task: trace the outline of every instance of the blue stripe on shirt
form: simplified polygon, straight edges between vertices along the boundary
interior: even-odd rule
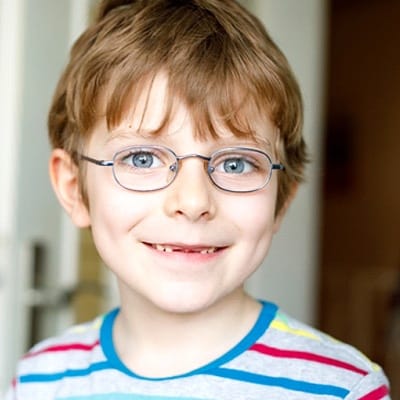
[[[56,373],[31,374],[25,375],[20,376],[19,382],[24,383],[30,383],[37,382],[35,383],[44,382],[50,382],[60,380],[64,378],[71,377],[80,377],[89,375],[94,372],[108,369],[112,368],[108,362],[98,362],[100,363],[95,363],[84,369],[68,370]]]
[[[337,386],[313,383],[278,377],[273,377],[226,368],[218,368],[208,373],[211,375],[231,379],[243,382],[248,382],[262,385],[279,387],[290,390],[313,394],[334,396],[340,398],[344,398],[349,394],[349,390]]]
[[[337,386],[320,384],[294,380],[286,378],[266,376],[242,371],[224,368],[217,368],[208,372],[208,375],[218,376],[218,377],[231,379],[243,382],[247,382],[261,385],[279,387],[290,390],[313,394],[334,396],[340,398],[345,398],[349,392],[348,390]],[[29,383],[50,382],[60,380],[67,377],[79,377],[86,376],[93,372],[110,369],[110,364],[107,362],[99,362],[101,363],[92,364],[89,368],[76,370],[67,370],[62,372],[50,374],[40,374],[24,375],[19,378],[21,383]],[[85,397],[67,398],[64,400],[94,399],[101,399],[102,397],[96,396],[94,397]],[[119,396],[126,396],[122,394],[114,394],[115,399],[124,398]],[[145,396],[143,399],[152,399],[152,397]],[[136,399],[141,399],[141,397],[133,397]],[[181,398],[179,400],[185,400]]]

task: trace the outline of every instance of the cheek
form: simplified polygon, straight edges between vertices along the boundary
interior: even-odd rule
[[[88,181],[88,188],[89,210],[93,234],[98,236],[100,233],[105,236],[110,236],[130,230],[140,222],[149,213],[152,208],[152,199],[146,194],[128,191],[120,187],[114,182],[112,177],[110,182],[103,177],[94,175]]]
[[[273,235],[275,222],[275,198],[274,191],[268,191],[269,187],[266,190],[248,195],[239,201],[225,202],[224,210],[229,213],[234,220],[236,225],[240,230],[244,238],[245,238],[249,241],[256,243],[264,237],[268,238]]]
[[[257,245],[262,238],[269,238],[273,236],[274,230],[274,211],[272,207],[271,208],[263,202],[254,202],[249,208],[246,214],[241,214],[246,216],[244,219],[244,224],[243,228],[248,234],[248,239]]]
[[[90,210],[90,214],[92,219],[92,235],[94,243],[101,258],[106,265],[118,275],[120,271],[124,269],[124,265],[123,261],[127,259],[126,255],[131,256],[136,248],[137,231],[139,233],[141,224],[151,212],[152,206],[150,201],[142,198],[137,198],[137,194],[128,192],[121,196],[116,193],[108,198],[96,199]]]
[[[235,206],[234,201],[226,203],[225,211],[230,213],[231,218],[234,222],[236,234],[237,232],[235,250],[232,256],[234,260],[229,268],[233,273],[237,273],[243,282],[259,267],[269,251],[274,233],[275,198],[264,192],[257,192],[250,196],[243,197],[242,201],[237,201]]]

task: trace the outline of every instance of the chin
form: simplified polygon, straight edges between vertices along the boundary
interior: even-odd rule
[[[176,290],[175,292],[158,296],[153,302],[154,306],[165,312],[175,314],[189,314],[200,313],[209,308],[219,301],[217,296],[209,294],[209,295],[204,291],[197,294],[195,290],[191,291],[182,290],[178,292]]]

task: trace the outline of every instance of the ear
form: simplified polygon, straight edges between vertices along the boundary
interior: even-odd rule
[[[77,227],[82,228],[90,226],[90,216],[87,208],[83,201],[79,188],[79,178],[78,169],[67,152],[62,149],[54,149],[51,154],[49,162],[49,172],[52,185],[56,195],[60,203],[71,218],[73,222]]]
[[[294,198],[296,195],[298,188],[298,183],[294,183],[291,188],[290,193],[287,198],[285,202],[275,217],[274,225],[273,230],[273,234],[277,233],[281,225],[283,218],[287,211]]]

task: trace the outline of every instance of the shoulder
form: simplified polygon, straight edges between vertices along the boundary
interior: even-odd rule
[[[254,350],[271,359],[280,360],[275,365],[285,377],[303,382],[312,382],[326,388],[330,388],[334,391],[341,394],[343,398],[350,398],[357,393],[360,397],[374,391],[388,392],[388,382],[381,368],[370,360],[353,346],[343,343],[320,331],[289,316],[282,311],[278,310],[267,331],[254,346]],[[384,397],[373,397],[379,400]]]
[[[372,372],[380,369],[379,366],[371,361],[363,354],[354,347],[344,343],[322,332],[315,328],[301,322],[279,310],[271,324],[270,329],[271,339],[277,344],[281,343],[286,345],[289,351],[292,348],[299,351],[298,355],[303,355],[305,359],[309,358],[312,361],[323,363],[339,368],[340,366],[344,369],[357,371]]]
[[[99,334],[104,316],[100,316],[94,320],[83,324],[73,326],[63,333],[55,337],[49,338],[38,343],[24,355],[18,363],[17,378],[34,374],[44,374],[59,370],[77,363],[84,364],[84,360],[92,357],[94,352],[98,351],[100,345]]]

